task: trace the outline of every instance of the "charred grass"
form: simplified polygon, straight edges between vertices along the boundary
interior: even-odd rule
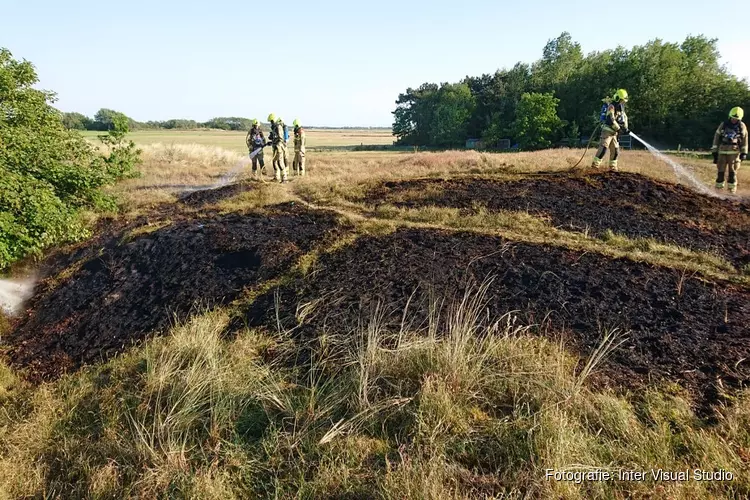
[[[750,495],[750,396],[747,392],[748,294],[743,262],[728,248],[702,244],[744,222],[742,207],[710,204],[662,183],[670,171],[639,152],[622,155],[625,170],[652,178],[621,174],[610,204],[599,211],[622,216],[602,223],[577,205],[602,202],[575,180],[562,180],[561,193],[539,186],[530,198],[510,189],[541,169],[567,179],[580,150],[496,155],[473,152],[316,154],[307,176],[286,186],[246,180],[240,170],[237,183],[179,197],[171,186],[214,185],[241,157],[212,148],[160,145],[148,149],[145,176],[117,187],[125,215],[100,221],[96,238],[47,256],[44,279],[23,318],[1,325],[6,362],[0,364],[0,498],[249,498],[743,498]],[[556,482],[545,479],[545,471],[695,469],[731,471],[733,482]],[[646,188],[640,209],[631,212],[654,226],[647,232],[615,203],[629,183]],[[665,233],[662,219],[683,228],[677,238]],[[690,226],[690,202],[709,208],[692,214],[699,227]],[[662,191],[667,198],[648,205],[648,193]],[[723,224],[717,218],[725,211],[737,216]],[[708,179],[704,163],[690,166]]]

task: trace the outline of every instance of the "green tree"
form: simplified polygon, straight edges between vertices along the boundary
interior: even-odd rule
[[[557,113],[558,99],[551,94],[524,93],[521,98],[516,110],[516,118],[511,127],[511,132],[521,149],[538,149],[551,146],[552,138],[561,130],[562,122]]]
[[[400,94],[396,102],[398,108],[393,112],[394,116],[393,132],[397,138],[397,144],[404,144],[421,146],[430,144],[434,113],[439,88],[436,84],[426,83],[416,89],[408,88],[406,93]]]
[[[92,126],[91,119],[80,113],[72,112],[67,112],[62,114],[62,122],[66,129],[71,130],[88,130]]]
[[[99,188],[118,179],[109,163],[114,161],[111,155],[102,158],[79,133],[65,128],[61,113],[51,106],[55,94],[33,88],[38,80],[34,67],[27,61],[16,61],[8,49],[0,49],[0,269],[29,254],[34,254],[51,245],[85,236],[85,229],[80,220],[79,211],[83,208],[112,206],[112,201],[102,194]]]
[[[110,153],[105,160],[107,175],[115,179],[120,179],[137,177],[139,174],[135,168],[140,162],[140,158],[141,150],[137,149],[134,141],[126,141],[125,138],[129,131],[130,121],[123,113],[117,113],[112,116],[112,123],[107,135],[100,135],[99,138],[103,143],[109,147]]]
[[[467,137],[469,119],[476,105],[475,99],[466,83],[461,84],[443,84],[437,94],[433,120],[430,130],[430,144],[443,147],[463,145]]]
[[[106,131],[111,129],[113,122],[113,118],[117,113],[116,111],[104,108],[100,108],[94,116],[94,124],[97,130]]]
[[[247,118],[237,117],[216,117],[202,124],[201,125],[207,128],[211,128],[223,130],[244,130],[249,131],[251,127],[251,120]]]
[[[459,83],[467,85],[474,100],[466,131],[468,137],[482,137],[491,144],[513,132],[511,124],[518,122],[517,109],[524,93],[553,94],[559,101],[557,113],[563,124],[570,124],[564,132],[556,131],[548,140],[553,141],[564,136],[569,139],[578,134],[588,135],[594,131],[603,98],[611,96],[615,89],[626,88],[631,96],[627,111],[633,130],[644,137],[668,146],[709,147],[714,129],[732,107],[741,106],[750,109],[750,89],[747,82],[730,75],[722,68],[715,40],[700,36],[689,36],[681,43],[668,43],[658,39],[629,49],[618,47],[584,55],[579,44],[573,41],[569,33],[565,32],[556,38],[548,41],[539,60],[531,64],[519,63],[513,67],[477,77],[468,76]],[[445,141],[445,117],[450,115],[451,108],[441,104],[440,87],[432,83],[425,83],[417,89],[409,89],[396,100],[393,129],[401,144],[426,145]],[[572,124],[577,124],[579,130],[575,131]]]

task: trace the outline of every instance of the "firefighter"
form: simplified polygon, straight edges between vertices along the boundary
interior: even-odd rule
[[[624,89],[618,89],[611,100],[608,98],[603,101],[604,103],[600,117],[602,130],[601,132],[599,148],[592,162],[592,168],[598,168],[609,149],[609,165],[612,170],[618,170],[618,165],[619,147],[618,134],[626,135],[629,134],[628,121],[625,111],[625,104],[628,100],[628,92]]]
[[[252,173],[253,177],[258,177],[258,164],[260,167],[261,175],[265,174],[264,154],[263,149],[266,145],[266,139],[257,119],[253,119],[251,128],[246,138],[246,143],[248,147],[250,155],[252,159]]]
[[[300,125],[299,120],[295,119],[293,123],[294,127],[294,152],[293,169],[294,175],[305,176],[305,148],[306,139],[304,130]]]
[[[730,193],[735,193],[737,188],[737,172],[742,161],[746,159],[748,152],[748,133],[746,125],[742,121],[744,114],[743,108],[733,107],[729,113],[729,118],[720,124],[715,133],[712,147],[713,161],[717,167],[718,173],[716,181],[716,189],[723,189],[725,185],[725,173],[728,169],[727,181],[726,185]]]
[[[272,113],[268,117],[271,126],[271,130],[269,138],[272,146],[274,175],[275,180],[281,182],[287,182],[286,153],[286,143],[284,135],[284,129],[283,122]]]

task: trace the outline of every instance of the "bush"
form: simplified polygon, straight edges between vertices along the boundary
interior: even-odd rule
[[[140,153],[133,144],[123,142],[128,124],[120,121],[110,132],[110,153],[103,157],[77,132],[66,129],[62,114],[51,106],[54,101],[54,94],[32,88],[38,81],[33,65],[27,61],[16,61],[7,49],[0,49],[0,269],[25,256],[38,253],[52,244],[80,239],[86,234],[79,217],[82,208],[114,208],[113,202],[102,193],[100,188],[122,178],[134,176]]]
[[[549,147],[551,143],[551,139],[559,130],[562,124],[557,114],[558,99],[551,94],[524,93],[521,98],[516,111],[516,119],[511,126],[512,133],[522,149],[539,149]]]

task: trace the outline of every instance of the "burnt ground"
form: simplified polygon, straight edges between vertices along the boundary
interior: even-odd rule
[[[299,336],[314,335],[325,328],[341,332],[356,327],[359,318],[369,319],[367,311],[375,303],[402,306],[417,287],[424,291],[430,286],[439,295],[460,296],[469,283],[495,277],[489,290],[491,316],[498,316],[510,311],[519,311],[520,319],[531,324],[547,323],[550,328],[539,328],[541,334],[562,332],[569,344],[585,356],[598,345],[602,329],[619,328],[627,331],[629,340],[610,357],[601,384],[639,389],[653,379],[675,381],[696,392],[699,405],[711,405],[719,399],[718,378],[724,388],[737,389],[750,382],[750,292],[726,283],[711,283],[683,276],[680,271],[619,259],[612,259],[596,254],[570,251],[556,247],[508,242],[499,237],[432,230],[404,229],[388,236],[364,237],[349,246],[321,257],[310,277],[282,290],[282,320],[287,328],[295,326],[295,305],[328,295],[314,318],[297,329]],[[252,325],[274,325],[272,291],[247,310],[247,322]],[[393,308],[393,328],[401,321],[402,309]],[[424,309],[412,305],[411,311],[424,315]]]
[[[159,229],[130,238],[123,238],[123,231],[115,231],[107,238],[101,237],[55,260],[56,264],[78,262],[73,274],[58,284],[54,277],[39,287],[41,291],[32,301],[7,342],[9,346],[6,354],[13,366],[25,369],[30,380],[49,379],[86,364],[109,358],[150,334],[167,328],[175,318],[183,318],[193,310],[196,304],[209,306],[234,299],[247,287],[275,277],[287,271],[297,258],[337,230],[337,219],[332,212],[311,211],[291,202],[253,213],[224,215],[208,214],[201,218],[179,220]]]
[[[204,189],[187,194],[179,198],[178,203],[185,206],[196,208],[203,207],[207,205],[216,203],[228,198],[238,195],[243,192],[252,190],[253,185],[248,183],[234,183],[221,187],[210,189]]]
[[[681,271],[550,246],[516,243],[486,235],[421,229],[402,229],[389,236],[364,236],[353,243],[321,256],[311,273],[281,288],[281,321],[288,327],[295,326],[296,305],[323,298],[316,313],[294,331],[304,339],[330,329],[342,334],[355,327],[377,301],[393,307],[392,322],[400,322],[403,305],[417,288],[459,298],[468,285],[494,276],[489,292],[491,315],[498,316],[515,310],[524,323],[545,325],[537,329],[540,335],[562,335],[571,348],[586,356],[599,344],[602,329],[619,328],[628,332],[628,342],[611,355],[597,384],[637,389],[655,380],[676,381],[694,392],[699,405],[705,408],[719,401],[723,390],[736,391],[750,382],[750,291],[739,286],[685,276]],[[291,202],[252,212],[223,215],[206,207],[253,186],[233,185],[185,196],[176,204],[156,207],[153,212],[132,221],[104,220],[95,239],[54,252],[45,261],[42,272],[50,277],[41,283],[24,316],[14,322],[10,336],[3,335],[5,356],[32,380],[45,380],[107,358],[170,326],[174,319],[189,316],[196,304],[208,306],[234,299],[245,289],[286,273],[297,258],[346,231],[333,212],[312,210]],[[380,185],[368,198],[369,203],[454,206],[470,211],[476,201],[492,209],[519,209],[549,216],[559,225],[615,231],[734,255],[733,263],[742,263],[748,247],[740,232],[748,229],[748,206],[702,197],[682,188],[627,174],[607,173],[582,176],[563,174],[533,176],[523,181],[502,182],[472,179],[422,180]],[[276,327],[273,290],[249,305],[245,316],[249,324]],[[418,323],[426,309],[411,304]]]
[[[581,231],[588,230],[599,236],[608,230],[631,237],[649,238],[695,250],[712,252],[725,258],[739,268],[750,264],[750,205],[701,195],[682,186],[659,182],[636,174],[607,171],[584,175],[567,172],[532,175],[521,180],[503,181],[472,178],[443,179],[423,179],[383,183],[369,192],[364,201],[371,206],[386,204],[407,208],[430,206],[460,208],[471,214],[474,204],[478,203],[490,210],[527,211],[532,214],[547,216],[556,227]]]

